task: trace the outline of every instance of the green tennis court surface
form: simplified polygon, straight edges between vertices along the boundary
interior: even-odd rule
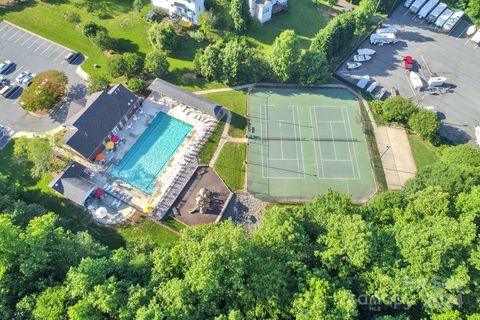
[[[248,191],[260,199],[282,202],[301,202],[311,200],[315,195],[325,192],[328,188],[351,194],[354,201],[367,200],[375,191],[375,184],[366,142],[362,130],[359,106],[354,96],[344,89],[290,89],[257,87],[250,92],[248,98],[249,137],[248,156]]]

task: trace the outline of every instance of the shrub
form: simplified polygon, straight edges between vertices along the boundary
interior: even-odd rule
[[[148,32],[148,37],[151,44],[154,49],[158,50],[162,50],[170,52],[175,48],[177,41],[177,35],[174,26],[172,22],[163,22],[161,23],[156,23],[152,25]]]
[[[67,76],[62,72],[54,70],[50,70],[39,73],[34,79],[31,85],[24,90],[20,98],[20,103],[25,110],[33,112],[47,110],[51,110],[60,99],[65,95],[68,82]]]
[[[106,29],[102,26],[101,26],[96,23],[92,21],[88,21],[90,22],[85,23],[82,28],[82,33],[87,37],[92,39],[93,38],[97,35],[98,32],[102,31],[106,31]]]
[[[429,111],[430,110],[421,109],[413,114],[409,119],[408,124],[412,130],[419,134],[420,137],[425,140],[432,141],[437,137],[438,130],[440,126],[440,123],[435,112]]]
[[[14,149],[14,157],[17,162],[24,162],[28,161],[32,163],[31,176],[35,178],[39,178],[45,173],[49,172],[56,167],[54,162],[52,146],[48,140],[43,138],[28,138],[22,137],[15,140]]]
[[[380,114],[384,120],[389,121],[394,121],[403,123],[407,123],[409,119],[415,111],[415,106],[411,100],[398,96],[393,96],[386,99],[381,107]]]
[[[81,19],[79,14],[75,12],[67,11],[68,12],[64,12],[64,16],[65,20],[66,20],[71,23],[76,24],[80,23]]]
[[[147,70],[157,77],[161,77],[165,75],[168,71],[169,65],[166,54],[163,51],[155,50],[147,54],[145,61],[145,66],[146,70]]]
[[[117,77],[121,76],[125,74],[125,66],[123,58],[123,56],[119,54],[115,54],[110,57],[107,62],[107,69],[111,76],[113,77]]]
[[[108,88],[110,84],[110,80],[106,77],[102,76],[92,76],[94,77],[90,77],[87,89],[88,90],[88,94],[91,94],[95,92],[102,91]]]
[[[127,84],[129,89],[136,93],[143,93],[147,88],[147,83],[142,79],[134,78],[132,78],[128,80],[128,84]]]
[[[324,53],[309,50],[304,53],[301,58],[300,64],[298,68],[298,76],[300,83],[305,84],[312,84],[325,82],[329,79],[330,75],[329,66],[328,61]]]
[[[141,56],[135,53],[128,52],[121,55],[117,54],[112,56],[108,59],[107,65],[107,69],[112,77],[116,77],[123,76],[131,77],[141,72],[142,71],[144,62]]]

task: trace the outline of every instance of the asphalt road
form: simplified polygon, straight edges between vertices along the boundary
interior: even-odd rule
[[[440,132],[443,136],[456,143],[462,143],[470,141],[474,136],[474,126],[480,122],[480,78],[479,73],[480,49],[468,39],[465,33],[469,25],[466,21],[461,20],[448,34],[436,29],[425,21],[419,19],[402,6],[400,6],[384,24],[385,27],[393,27],[398,29],[397,37],[399,41],[395,44],[380,46],[371,46],[368,40],[361,44],[359,48],[374,48],[377,52],[372,59],[357,70],[347,71],[344,65],[336,71],[337,75],[355,84],[361,76],[368,75],[389,92],[394,86],[401,96],[409,97],[420,106],[434,106],[439,110],[442,121]],[[447,81],[445,93],[433,94],[427,91],[417,91],[412,88],[403,64],[403,58],[408,55],[412,56],[415,61],[415,70],[422,78],[426,87],[428,78],[435,74],[446,77]]]
[[[20,107],[19,102],[19,98],[23,89],[17,90],[13,95],[8,98],[0,97],[0,124],[6,125],[17,131],[41,132],[50,130],[56,128],[66,120],[69,108],[69,101],[83,98],[86,94],[86,87],[81,78],[75,71],[84,60],[83,56],[79,57],[73,64],[69,64],[63,59],[70,50],[57,44],[16,27],[4,21],[0,21],[0,61],[9,60],[17,64],[4,76],[14,82],[17,75],[24,71],[28,71],[36,73],[52,69],[63,71],[67,76],[69,80],[69,93],[67,98],[67,102],[52,112],[48,115],[41,117],[33,116]]]

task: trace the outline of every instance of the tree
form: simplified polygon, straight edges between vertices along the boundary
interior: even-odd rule
[[[25,89],[24,89],[20,98],[20,104],[25,110],[33,112],[44,111],[49,111],[65,96],[68,79],[64,72],[53,70],[49,70],[40,73],[34,78],[31,85]]]
[[[31,175],[36,178],[40,178],[44,173],[49,172],[56,167],[53,158],[53,152],[52,147],[47,139],[39,138],[20,138],[15,141],[14,150],[14,155],[16,160],[20,162],[24,162],[28,161],[32,163]]]
[[[437,116],[435,112],[429,111],[430,110],[421,109],[416,112],[412,115],[408,121],[408,124],[410,128],[420,135],[421,138],[425,140],[432,141],[437,137],[439,126],[440,128],[440,123]]]
[[[147,89],[147,85],[145,81],[142,79],[134,78],[132,78],[128,80],[128,88],[134,92],[137,93],[141,94],[142,93]]]
[[[35,319],[44,320],[54,320],[59,319],[66,318],[66,310],[65,306],[67,299],[67,293],[66,289],[62,287],[58,288],[53,288],[49,287],[37,298],[35,308],[33,311],[33,315]]]
[[[140,73],[143,69],[144,65],[144,61],[142,57],[139,55],[140,54],[127,52],[122,55],[123,59],[123,63],[125,64],[125,71],[124,75],[128,77],[131,77]]]
[[[107,30],[103,27],[92,21],[89,21],[84,24],[82,28],[82,33],[87,37],[91,39],[95,38],[95,37],[99,32],[104,31],[102,32],[107,32]]]
[[[203,50],[197,51],[194,61],[195,70],[203,76],[207,81],[218,80],[221,78],[223,66],[220,55],[223,45],[222,41],[208,46]]]
[[[242,0],[232,0],[230,5],[230,9],[229,13],[233,21],[233,26],[235,31],[238,32],[242,32],[246,30],[248,19],[248,10],[246,1]]]
[[[132,4],[133,8],[136,12],[140,12],[143,7],[145,6],[146,2],[145,0],[134,0]]]
[[[225,44],[225,46],[222,50],[220,56],[222,63],[223,82],[229,85],[235,85],[241,83],[249,82],[256,78],[254,53],[248,46],[244,39],[233,39]]]
[[[151,44],[154,49],[163,51],[170,52],[175,48],[177,41],[177,35],[174,26],[172,22],[164,22],[160,23],[156,23],[152,25],[148,32],[148,37]]]
[[[107,77],[99,75],[94,76],[90,77],[87,88],[88,94],[91,94],[100,91],[106,90],[110,85],[110,81]]]
[[[406,98],[399,96],[392,96],[385,100],[381,108],[380,113],[383,119],[387,121],[394,121],[398,122],[407,123],[408,121],[415,111],[415,106],[412,101]]]
[[[218,37],[217,32],[217,28],[218,20],[217,15],[213,12],[214,11],[209,9],[209,10],[202,12],[197,18],[200,29],[208,39],[212,40],[216,40]]]
[[[300,57],[301,52],[299,47],[298,40],[294,31],[292,30],[285,30],[274,40],[272,52],[269,57],[269,63],[276,77],[283,82],[293,80]]]
[[[152,51],[146,55],[145,64],[145,68],[155,76],[158,77],[162,77],[167,74],[169,66],[169,63],[168,63],[166,54],[163,51],[155,50],[153,51]]]
[[[448,164],[467,166],[479,168],[480,166],[480,149],[479,149],[468,144],[461,144],[463,145],[451,146],[441,149],[441,161]]]
[[[126,68],[123,56],[120,54],[115,54],[110,57],[109,58],[107,62],[107,69],[112,77],[119,77],[125,74],[126,72]]]
[[[302,55],[298,69],[298,76],[300,83],[305,84],[310,84],[321,83],[325,82],[329,79],[330,75],[329,65],[327,60],[325,54],[315,51],[308,50]]]
[[[116,44],[114,39],[109,35],[107,31],[103,30],[97,32],[93,39],[93,41],[101,50],[105,50],[114,49]]]

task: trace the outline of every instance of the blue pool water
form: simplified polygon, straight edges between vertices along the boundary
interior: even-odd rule
[[[107,171],[117,178],[124,181],[149,194],[153,192],[155,188],[155,181],[160,172],[162,171],[178,148],[182,143],[191,130],[191,126],[164,113],[160,112],[128,152],[118,165],[112,164]]]

